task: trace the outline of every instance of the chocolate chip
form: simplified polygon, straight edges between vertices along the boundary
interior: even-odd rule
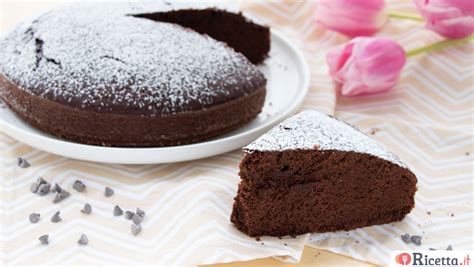
[[[62,219],[60,216],[60,212],[58,211],[52,216],[51,221],[54,223],[60,222]]]
[[[59,193],[63,191],[63,190],[56,182],[52,190],[52,192],[56,192]]]
[[[453,250],[453,248],[451,244],[447,246],[449,247],[446,248],[446,250]]]
[[[133,223],[138,225],[139,224],[140,224],[143,219],[144,218],[137,214],[134,214],[132,218]]]
[[[44,184],[39,185],[37,192],[40,196],[43,196],[49,193],[51,186],[52,185],[48,183],[44,183]]]
[[[49,243],[49,242],[48,238],[49,240],[49,235],[43,235],[38,238],[40,240],[41,244],[46,245],[50,244]]]
[[[421,241],[422,237],[418,235],[415,235],[411,237],[411,241],[416,245],[419,246],[421,245]]]
[[[36,182],[39,187],[40,185],[48,183],[44,178],[40,176],[41,177],[38,177]]]
[[[40,214],[36,213],[33,213],[29,215],[29,219],[31,223],[36,223],[38,222],[40,218]]]
[[[36,193],[37,192],[39,187],[37,183],[32,183],[30,187],[30,191],[33,193]]]
[[[133,217],[135,213],[131,211],[126,210],[128,211],[125,212],[125,217],[127,220],[131,220]]]
[[[56,193],[56,195],[53,201],[53,203],[57,203],[70,196],[70,193],[67,191],[63,189],[60,193]]]
[[[409,234],[405,234],[401,236],[402,241],[407,244],[411,243],[411,238]]]
[[[137,234],[138,236],[138,232],[139,234],[142,228],[141,225],[138,225],[133,223],[131,226],[131,230],[132,234],[136,236]]]
[[[78,244],[83,245],[87,245],[89,241],[87,236],[85,234],[81,234],[81,235],[78,241],[77,242]]]
[[[30,167],[30,164],[26,159],[19,157],[18,156],[17,163],[20,168],[26,168]]]
[[[113,212],[114,216],[121,216],[123,213],[123,211],[117,204],[114,208]]]
[[[105,197],[109,197],[113,195],[114,194],[114,190],[108,187],[105,187],[104,195]]]
[[[92,209],[90,204],[86,203],[81,211],[82,213],[90,215],[89,214],[91,213]]]
[[[76,180],[73,185],[72,187],[77,191],[79,192],[83,192],[86,186],[85,185],[82,181],[78,180]]]
[[[136,215],[137,213],[140,217],[144,218],[145,214],[145,212],[139,208],[136,209]]]

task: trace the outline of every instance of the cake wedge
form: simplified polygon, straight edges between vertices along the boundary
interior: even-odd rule
[[[286,120],[244,148],[239,174],[241,178],[230,221],[240,230],[250,236],[254,237],[267,235],[276,236],[296,235],[315,232],[326,232],[352,229],[402,220],[415,206],[414,196],[416,191],[417,178],[399,158],[376,141],[347,123],[315,111],[304,111]]]

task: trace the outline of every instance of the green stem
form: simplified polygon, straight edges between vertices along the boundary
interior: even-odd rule
[[[390,18],[403,19],[408,19],[418,21],[423,21],[423,18],[419,16],[413,14],[398,12],[394,12],[392,11],[388,13],[388,14]]]
[[[419,54],[428,52],[444,48],[445,47],[457,44],[466,43],[472,40],[474,40],[474,34],[471,34],[471,35],[461,39],[449,39],[438,42],[430,45],[412,50],[406,52],[406,56],[409,57],[415,56]]]

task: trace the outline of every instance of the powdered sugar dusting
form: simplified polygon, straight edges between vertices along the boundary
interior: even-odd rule
[[[367,154],[378,157],[391,162],[405,168],[407,166],[399,160],[398,156],[387,150],[384,146],[358,130],[352,126],[346,123],[318,112],[309,110],[300,113],[286,120],[252,143],[242,149],[249,153],[256,151],[277,151],[301,149],[306,150],[316,149],[319,150],[328,150],[349,151]]]
[[[244,56],[229,49],[226,45],[211,38],[173,24],[158,22],[132,16],[134,14],[169,10],[180,8],[165,2],[140,4],[82,4],[62,8],[44,14],[34,20],[22,24],[0,41],[0,71],[11,80],[26,90],[47,99],[80,108],[88,108],[96,111],[107,112],[161,115],[172,114],[200,109],[243,96],[263,86],[265,82],[263,76]]]

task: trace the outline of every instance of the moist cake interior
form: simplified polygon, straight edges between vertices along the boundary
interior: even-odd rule
[[[158,12],[132,15],[135,17],[146,18],[156,21],[172,23],[180,25],[184,27],[192,29],[202,34],[206,34],[215,39],[224,42],[228,45],[248,58],[252,63],[257,64],[262,62],[267,56],[270,49],[270,33],[268,28],[251,22],[240,14],[228,12],[228,11],[211,8],[199,10],[187,9],[164,12]]]
[[[365,226],[401,220],[414,206],[413,196],[416,190],[416,179],[410,171],[376,157],[354,152],[293,150],[278,152],[255,152],[245,157],[240,166],[240,175],[242,179],[231,220],[242,231],[251,236],[269,235],[273,236],[296,235],[311,232],[322,232],[352,229]]]

